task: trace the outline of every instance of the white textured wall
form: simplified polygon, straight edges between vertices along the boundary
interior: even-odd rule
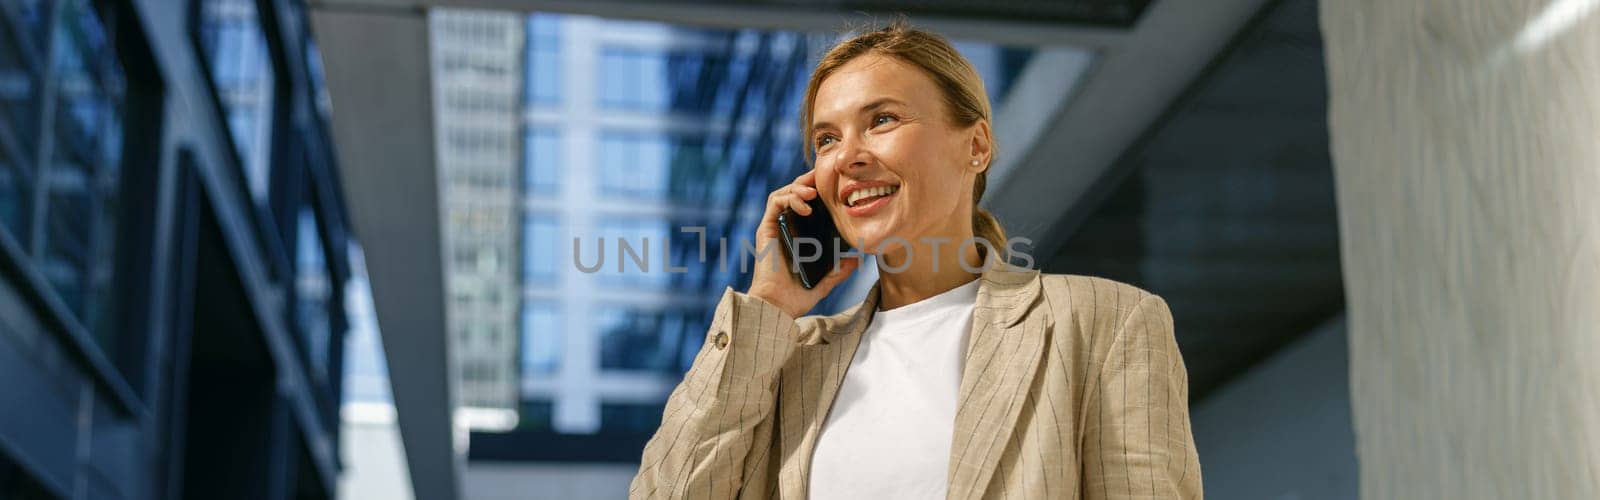
[[[1350,333],[1352,395],[1363,499],[1471,498],[1600,499],[1600,12],[1596,0],[1325,0],[1320,4],[1330,86],[1330,123],[1339,207]]]

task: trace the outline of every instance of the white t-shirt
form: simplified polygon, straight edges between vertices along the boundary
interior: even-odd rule
[[[945,499],[948,465],[957,407],[957,400],[979,280],[971,282],[922,301],[887,311],[877,311],[861,340],[820,434],[813,456],[809,490],[811,500],[860,499]]]

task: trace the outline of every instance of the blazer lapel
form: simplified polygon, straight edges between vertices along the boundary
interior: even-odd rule
[[[821,328],[812,330],[817,334],[801,339],[803,345],[796,353],[792,364],[784,368],[779,384],[789,389],[780,389],[779,393],[786,395],[780,400],[778,411],[781,416],[780,449],[785,459],[778,475],[783,498],[804,500],[809,497],[809,479],[812,456],[821,428],[832,405],[864,332],[877,308],[878,287],[875,283],[862,304],[824,320]]]
[[[1045,345],[1044,327],[1047,318],[1039,314],[1026,314],[1040,296],[1038,270],[990,269],[984,273],[974,313],[972,330],[958,396],[958,406],[950,459],[948,498],[981,498],[994,473],[1000,456],[1009,442],[1039,365]]]
[[[1007,444],[1042,355],[1044,317],[1026,314],[1040,294],[1038,271],[991,268],[982,274],[960,389],[950,463],[950,498],[978,497],[995,472],[993,465]],[[875,284],[862,304],[825,320],[814,336],[805,337],[793,363],[785,368],[780,381],[779,413],[781,417],[780,448],[783,459],[778,482],[784,499],[808,499],[811,461],[817,439],[863,334],[877,308],[879,289]]]

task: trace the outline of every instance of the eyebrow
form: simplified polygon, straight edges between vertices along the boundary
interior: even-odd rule
[[[906,105],[903,101],[890,97],[881,97],[861,106],[858,110],[859,113],[865,113],[877,110],[890,105]],[[834,128],[834,124],[827,122],[815,122],[812,126],[812,131],[825,128]]]

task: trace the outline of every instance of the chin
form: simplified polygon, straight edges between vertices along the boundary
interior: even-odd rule
[[[894,248],[879,248],[887,243],[893,246],[904,244],[903,242],[898,241],[894,235],[876,234],[869,234],[867,235],[862,235],[849,243],[856,249],[865,254],[878,254],[880,250],[888,251]]]
[[[892,245],[903,244],[914,241],[912,237],[905,236],[891,221],[883,220],[868,221],[860,227],[854,227],[844,232],[852,235],[847,242],[858,251],[867,254],[877,254],[880,246],[886,243]],[[883,250],[890,250],[888,247]]]

